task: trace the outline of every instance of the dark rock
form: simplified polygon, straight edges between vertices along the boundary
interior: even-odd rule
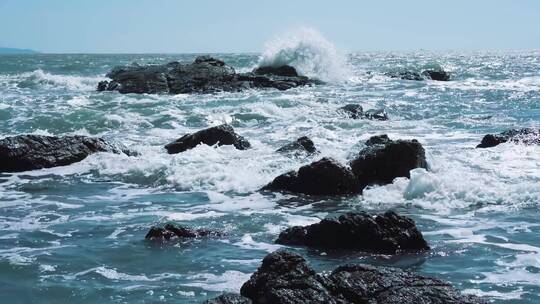
[[[281,304],[290,303],[338,303],[330,292],[326,287],[327,284],[325,279],[308,266],[306,261],[301,256],[291,252],[283,250],[279,250],[266,256],[263,260],[261,266],[241,288],[240,292],[242,296],[249,298],[255,303]]]
[[[253,72],[258,75],[273,75],[280,76],[295,77],[299,76],[299,75],[294,67],[286,65],[285,65],[277,67],[267,66],[265,66],[256,68]]]
[[[395,254],[405,252],[429,250],[429,247],[412,219],[390,211],[374,217],[364,212],[353,212],[345,213],[337,218],[327,218],[318,223],[303,227],[295,226],[287,229],[280,234],[275,243],[286,245],[299,245],[327,249],[345,249],[365,251],[386,254]]]
[[[227,293],[222,295],[221,295],[213,299],[207,300],[202,303],[207,304],[251,304],[252,302],[251,300],[242,296],[237,294]]]
[[[340,108],[339,109],[339,110],[345,113],[351,118],[356,119],[360,119],[364,117],[363,109],[361,105],[355,104],[348,104]]]
[[[0,140],[0,172],[17,172],[68,165],[82,160],[94,153],[101,152],[124,153],[128,155],[135,155],[124,147],[110,143],[101,138],[93,138],[85,136],[66,136],[62,137],[34,135],[19,135],[12,137],[7,137]]]
[[[362,187],[372,184],[386,184],[391,183],[397,177],[410,177],[409,171],[415,168],[427,168],[424,148],[417,140],[391,140],[385,135],[370,138],[366,143],[367,147],[360,151],[359,155],[351,163],[351,169],[357,177]]]
[[[176,62],[159,65],[133,65],[113,68],[106,76],[111,78],[111,82],[103,81],[98,84],[98,91],[108,90],[123,93],[169,93],[173,94],[190,93],[210,93],[222,91],[234,92],[251,88],[276,88],[280,90],[284,90],[300,86],[321,83],[303,76],[298,76],[294,68],[287,66],[272,68],[268,67],[257,69],[255,73],[238,73],[230,66],[226,65],[223,61],[207,56],[198,56],[192,64],[183,64]]]
[[[404,80],[409,80],[420,81],[428,79],[439,81],[450,81],[450,74],[441,68],[436,68],[434,69],[427,69],[419,73],[411,71],[401,71],[386,73],[386,75],[392,78],[398,78]]]
[[[216,237],[222,235],[222,233],[216,230],[202,229],[193,229],[188,227],[180,226],[176,226],[172,224],[167,224],[164,228],[156,227],[152,227],[147,234],[145,238],[149,240],[169,240],[174,238],[185,239],[189,239],[203,237]]]
[[[250,143],[244,138],[235,133],[234,129],[230,125],[224,124],[206,129],[190,134],[185,135],[175,141],[168,144],[165,147],[169,154],[176,154],[193,148],[202,143],[211,146],[216,144],[220,146],[223,145],[231,145],[240,150],[245,150],[250,148]]]
[[[448,282],[434,278],[426,277],[396,268],[378,267],[363,265],[346,265],[338,267],[328,276],[317,274],[300,255],[284,250],[279,250],[266,256],[258,269],[242,287],[240,291],[241,295],[252,300],[254,304],[298,304],[302,303],[339,304],[353,303],[364,304],[478,304],[484,302],[473,296],[464,296]]]
[[[428,69],[423,71],[422,74],[431,79],[437,81],[449,81],[450,79],[450,74],[442,69],[440,68],[436,68],[438,69]]]
[[[369,110],[364,113],[364,117],[368,119],[380,120],[383,121],[388,120],[388,115],[384,109],[373,109]]]
[[[384,120],[388,120],[388,115],[384,109],[374,109],[368,110],[364,112],[362,106],[357,104],[348,104],[338,109],[344,113],[348,116],[353,119],[367,119]]]
[[[336,161],[330,158],[321,158],[323,159],[302,167],[297,171],[292,171],[281,175],[275,178],[272,182],[265,186],[262,190],[281,191],[287,191],[295,193],[301,193],[311,195],[342,195],[360,193],[361,188],[356,178],[351,170],[340,164]]]
[[[304,136],[299,138],[295,141],[285,145],[277,150],[277,152],[284,153],[302,153],[313,154],[317,152],[317,151],[314,144],[312,140],[306,136]]]
[[[510,142],[526,144],[527,145],[540,144],[540,129],[525,128],[523,129],[513,129],[497,134],[488,134],[484,136],[481,142],[476,148],[487,148],[496,146],[502,143]]]

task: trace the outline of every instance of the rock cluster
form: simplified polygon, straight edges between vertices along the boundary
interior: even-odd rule
[[[349,117],[353,119],[362,119],[383,120],[388,120],[388,115],[384,109],[372,109],[364,111],[361,105],[355,104],[348,104],[338,109]]]
[[[202,237],[215,237],[223,235],[219,230],[203,229],[195,229],[187,227],[181,226],[176,226],[172,224],[166,224],[163,228],[157,227],[151,227],[145,238],[149,240],[169,240],[177,238],[180,239],[190,239]]]
[[[136,64],[120,67],[116,67],[106,75],[112,81],[103,81],[98,84],[97,91],[117,91],[121,93],[168,93],[173,94],[196,93],[212,93],[222,91],[234,92],[252,88],[273,88],[284,90],[300,86],[315,84],[320,84],[321,82],[307,77],[298,75],[297,71],[291,66],[269,67],[261,67],[249,73],[238,73],[230,66],[218,59],[208,56],[198,56],[192,64],[183,64],[176,62],[158,65],[147,65],[143,66]]]
[[[410,80],[421,81],[427,79],[438,81],[450,81],[450,74],[442,69],[440,68],[435,68],[433,69],[426,69],[419,73],[417,72],[404,70],[400,71],[387,73],[386,75],[392,78],[398,78],[404,80]]]
[[[534,145],[532,144],[540,145],[540,129],[526,128],[522,129],[513,129],[497,134],[488,134],[484,136],[477,148],[487,148],[496,146],[502,143],[511,142],[516,143],[520,143],[528,145]]]

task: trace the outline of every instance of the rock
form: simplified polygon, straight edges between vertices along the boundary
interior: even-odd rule
[[[182,64],[178,62],[171,62],[167,64],[155,65],[133,65],[113,68],[111,72],[106,75],[112,81],[103,81],[98,84],[98,91],[118,91],[122,93],[168,93],[172,94],[191,93],[210,93],[222,91],[234,92],[252,88],[275,88],[282,90],[305,85],[318,84],[322,82],[298,75],[293,67],[285,66],[273,68],[269,67],[262,67],[250,73],[237,73],[233,68],[222,61],[209,56],[198,56],[192,64]]]
[[[260,67],[256,68],[253,72],[258,75],[273,75],[280,76],[295,77],[299,76],[299,75],[294,67],[286,65],[282,65],[284,66],[275,67],[269,66]]]
[[[223,145],[231,145],[240,150],[246,150],[252,145],[243,137],[235,133],[234,129],[230,125],[224,124],[206,129],[190,134],[185,135],[175,141],[168,144],[165,147],[169,154],[176,154],[193,148],[202,143],[211,146],[216,144],[220,146]]]
[[[427,168],[427,163],[424,149],[418,141],[414,140],[391,140],[385,135],[370,138],[366,143],[366,148],[360,151],[359,155],[351,163],[351,169],[358,179],[362,188],[368,185],[375,184],[386,184],[391,183],[396,177],[405,177],[410,178],[409,171],[415,168]]]
[[[540,144],[540,129],[525,128],[521,129],[513,129],[497,134],[488,134],[484,136],[481,142],[476,148],[487,148],[496,146],[502,143],[509,142],[526,144],[527,145]]]
[[[437,68],[435,69],[428,69],[423,71],[422,74],[431,79],[437,81],[449,81],[450,79],[450,74],[442,69],[443,68]]]
[[[402,71],[386,73],[386,75],[392,78],[398,78],[404,80],[408,80],[421,81],[427,79],[438,81],[450,81],[450,74],[441,68],[435,68],[433,69],[428,69],[424,70],[420,73],[415,72],[411,71]]]
[[[361,192],[360,184],[350,169],[349,169],[330,158],[321,158],[323,159],[302,167],[297,171],[292,171],[281,175],[275,178],[272,182],[265,186],[262,190],[279,191],[286,191],[296,193],[301,193],[311,195],[343,195],[359,193]]]
[[[263,260],[261,266],[241,288],[240,293],[241,295],[250,299],[255,303],[270,303],[274,304],[297,303],[338,303],[335,298],[326,287],[327,284],[325,279],[308,266],[306,261],[301,256],[291,252],[283,250],[279,250],[266,256]]]
[[[388,120],[388,115],[384,109],[373,109],[369,110],[364,113],[364,117],[368,119],[379,120],[383,121]]]
[[[314,144],[312,140],[306,136],[304,136],[299,138],[295,141],[285,145],[277,150],[277,152],[282,153],[297,153],[295,154],[302,153],[313,154],[317,152],[317,151]]]
[[[61,166],[65,166],[82,160],[92,154],[99,152],[123,153],[129,155],[133,155],[137,153],[129,151],[124,147],[110,143],[101,138],[93,138],[85,136],[66,136],[62,137],[35,135],[17,135],[19,136],[7,137],[0,140],[0,172],[17,172]]]
[[[227,293],[214,298],[214,299],[207,300],[202,304],[251,304],[252,302],[251,300],[242,296],[237,294]]]
[[[388,115],[384,109],[371,109],[364,112],[362,106],[357,104],[348,104],[338,109],[344,113],[348,116],[353,119],[367,119],[384,120],[388,120]]]
[[[295,226],[287,229],[280,234],[275,243],[286,245],[298,245],[326,249],[345,249],[365,251],[386,254],[395,254],[405,252],[429,250],[429,246],[416,226],[413,220],[407,217],[398,215],[394,212],[390,211],[383,214],[372,216],[364,212],[348,212],[336,218],[330,218],[324,219],[318,223],[307,226]]]
[[[360,119],[364,117],[363,110],[362,106],[357,104],[348,104],[340,108],[339,109],[339,110],[347,114],[350,118],[355,119]]]
[[[174,238],[185,239],[189,239],[203,237],[214,237],[222,235],[222,233],[216,230],[202,229],[193,229],[188,227],[180,226],[175,226],[172,224],[167,224],[164,228],[156,227],[151,227],[151,228],[145,237],[145,239],[152,240],[170,240]]]
[[[284,250],[279,250],[266,256],[263,260],[262,264],[249,280],[243,284],[240,291],[241,295],[252,300],[253,304],[291,304],[295,303],[336,304],[356,303],[383,304],[476,304],[485,303],[475,296],[464,296],[448,282],[434,278],[426,277],[396,268],[376,267],[365,265],[346,265],[338,267],[329,276],[324,276],[315,272],[300,255]]]

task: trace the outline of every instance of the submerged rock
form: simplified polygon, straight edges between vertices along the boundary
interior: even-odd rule
[[[434,69],[428,69],[424,70],[420,73],[415,72],[411,71],[404,71],[390,72],[385,74],[392,78],[398,78],[404,80],[408,80],[421,81],[427,79],[438,81],[450,81],[450,74],[441,68],[436,68]]]
[[[213,299],[206,300],[203,304],[251,304],[252,302],[251,300],[242,296],[237,294],[227,293],[222,295],[221,295]]]
[[[414,140],[391,140],[385,135],[371,137],[366,143],[367,147],[360,151],[359,155],[350,164],[353,172],[357,177],[362,188],[368,185],[375,184],[386,184],[391,183],[396,177],[405,177],[410,178],[410,170],[417,168],[427,168],[427,163],[424,149],[418,141]]]
[[[152,227],[149,231],[145,237],[145,239],[152,240],[170,240],[175,238],[182,239],[187,239],[203,237],[215,237],[220,236],[223,234],[217,230],[201,229],[193,229],[188,227],[180,226],[176,226],[172,224],[167,224],[164,228],[156,227]]]
[[[266,304],[270,303],[283,304],[301,303],[342,304],[348,303],[393,304],[475,304],[484,302],[475,296],[464,296],[448,282],[434,278],[419,275],[396,268],[382,267],[376,267],[365,265],[346,265],[336,268],[330,275],[326,276],[319,274],[309,266],[304,258],[297,254],[284,250],[279,250],[268,255],[263,259],[262,264],[246,283],[241,287],[240,294],[249,299],[255,304]]]
[[[367,119],[384,120],[388,120],[388,115],[384,109],[371,109],[364,112],[362,106],[357,104],[348,104],[338,109],[344,113],[348,116],[353,119]]]
[[[520,143],[528,145],[534,145],[532,144],[540,145],[540,129],[525,128],[521,129],[513,129],[497,134],[488,134],[484,136],[481,142],[476,148],[487,148],[496,146],[502,143],[511,142],[516,143]]]
[[[317,150],[312,140],[306,136],[304,136],[299,138],[295,141],[285,145],[277,150],[277,152],[282,153],[302,153],[313,154],[317,152]]]
[[[246,150],[252,145],[243,137],[235,133],[234,129],[230,125],[224,124],[206,129],[190,134],[185,135],[175,141],[168,144],[165,147],[169,154],[176,154],[193,148],[202,143],[211,146],[216,144],[220,146],[223,145],[231,145],[240,150]]]
[[[385,213],[374,216],[364,212],[352,212],[346,213],[336,218],[326,218],[318,223],[307,226],[295,226],[287,229],[280,234],[275,243],[286,245],[298,245],[326,249],[345,249],[365,251],[386,254],[396,254],[401,252],[420,251],[429,250],[429,246],[416,226],[413,220],[407,217],[398,215],[394,212],[390,211]]]
[[[277,177],[270,183],[261,190],[284,191],[314,195],[342,195],[360,193],[361,189],[360,184],[350,169],[340,164],[336,161],[330,158],[321,158],[323,159],[302,167],[297,171],[292,171],[281,175]]]
[[[67,136],[61,137],[53,136],[31,135],[17,135],[19,136],[7,137],[0,140],[0,172],[17,172],[61,166],[69,165],[82,160],[92,154],[99,152],[123,153],[129,155],[137,154],[119,145],[110,143],[101,138],[93,138],[85,136]]]
[[[275,67],[261,67],[250,73],[238,73],[231,67],[227,65],[222,61],[209,56],[198,56],[192,64],[182,64],[178,62],[172,62],[160,65],[133,65],[113,68],[111,72],[106,75],[112,81],[103,81],[98,84],[97,91],[118,91],[122,93],[169,93],[173,94],[190,93],[210,93],[222,91],[229,91],[234,92],[252,88],[276,88],[280,90],[284,90],[300,86],[321,83],[307,77],[299,76],[294,68],[289,66]]]

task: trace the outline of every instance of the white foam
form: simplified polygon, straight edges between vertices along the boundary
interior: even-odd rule
[[[312,77],[331,82],[342,81],[349,79],[350,72],[345,63],[344,57],[335,47],[335,46],[314,29],[308,28],[300,28],[288,32],[275,38],[266,44],[265,49],[259,61],[259,66],[273,66],[290,65],[296,68],[301,74]]]
[[[209,273],[205,273],[194,275],[187,278],[194,281],[186,284],[181,285],[193,287],[198,287],[208,291],[219,291],[238,292],[243,283],[247,281],[252,274],[244,273],[237,271],[230,270],[218,275]]]

